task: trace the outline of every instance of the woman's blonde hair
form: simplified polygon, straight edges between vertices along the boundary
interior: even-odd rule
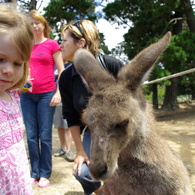
[[[32,10],[28,13],[28,17],[30,17],[34,18],[34,19],[39,21],[43,24],[45,28],[44,29],[44,37],[49,38],[49,33],[51,32],[51,28],[50,28],[48,23],[46,19],[36,10]]]
[[[72,21],[66,25],[63,26],[62,31],[62,35],[65,30],[69,29],[70,33],[70,34],[74,39],[76,41],[81,40],[79,39],[84,38],[86,42],[85,47],[83,48],[85,48],[91,52],[95,57],[96,55],[99,51],[100,42],[100,38],[99,33],[97,28],[93,22],[89,20],[81,20],[79,21]]]
[[[27,79],[28,75],[28,62],[30,58],[32,47],[33,38],[33,34],[27,18],[18,11],[13,7],[4,5],[0,5],[0,36],[3,36],[3,34],[10,34],[15,45],[21,55],[23,62],[24,60],[24,65],[23,74],[22,78],[13,86],[9,89],[14,89],[20,87],[24,85]]]

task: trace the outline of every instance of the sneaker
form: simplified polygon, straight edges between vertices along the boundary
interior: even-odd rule
[[[70,162],[73,162],[75,158],[75,154],[71,151],[67,151],[65,157],[66,160]]]
[[[66,150],[62,148],[60,148],[54,153],[54,157],[58,157],[64,155],[66,152]]]

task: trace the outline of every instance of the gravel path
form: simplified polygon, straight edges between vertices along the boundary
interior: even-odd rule
[[[162,112],[158,113],[158,120],[156,125],[159,132],[167,141],[172,149],[176,151],[185,163],[190,173],[193,187],[195,191],[195,121],[195,110],[191,108],[191,110],[171,112],[166,113]],[[72,168],[73,162],[67,162],[64,158],[64,156],[61,157],[52,157],[53,166],[53,170],[52,175],[50,179],[51,185],[45,188],[39,188],[36,183],[33,187],[34,191],[34,195],[83,195],[82,187],[81,187],[80,183],[76,180],[72,174]],[[57,133],[57,129],[53,129],[53,152],[57,150],[59,146],[59,142]],[[73,146],[73,152],[74,150],[74,144]]]
[[[52,174],[50,179],[51,185],[45,188],[42,188],[38,187],[38,184],[33,185],[34,195],[82,195],[84,194],[82,190],[82,188],[80,184],[74,177],[72,174],[72,167],[73,163],[71,162],[66,161],[64,158],[64,156],[58,157],[53,157],[52,155],[52,161],[53,165]],[[53,153],[57,150],[59,146],[59,142],[58,138],[57,131],[56,129],[53,129]],[[73,150],[74,150],[74,145],[72,146]]]

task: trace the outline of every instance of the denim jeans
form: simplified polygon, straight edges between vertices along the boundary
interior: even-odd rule
[[[90,175],[89,168],[86,163],[83,163],[81,171],[81,175],[80,173],[79,177],[77,173],[74,175],[76,179],[80,182],[83,188],[85,195],[89,195],[91,194],[101,186],[101,182],[93,181]],[[90,145],[91,143],[90,132],[86,129],[84,133],[83,139],[83,143],[84,149],[90,160]]]
[[[49,106],[51,100],[55,92],[54,90],[50,92],[33,94],[34,93],[22,93],[20,98],[24,122],[26,129],[27,136],[27,140],[29,152],[31,168],[31,177],[34,178],[41,178],[39,177],[49,178],[51,174],[52,168],[52,132],[53,118],[55,107]]]

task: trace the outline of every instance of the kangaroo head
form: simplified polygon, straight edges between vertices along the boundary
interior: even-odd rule
[[[89,128],[91,132],[91,143],[90,166],[90,171],[93,178],[99,180],[106,180],[114,173],[117,168],[117,162],[119,155],[124,148],[132,142],[133,143],[137,136],[141,136],[147,133],[148,122],[146,110],[146,102],[142,92],[141,85],[145,78],[146,78],[152,67],[166,48],[169,42],[171,35],[169,31],[162,39],[142,51],[127,65],[121,68],[121,69],[116,79],[100,66],[92,54],[86,50],[80,49],[75,53],[74,60],[74,65],[86,84],[88,88],[93,94],[89,101],[87,106],[83,113],[82,118],[84,122]]]

